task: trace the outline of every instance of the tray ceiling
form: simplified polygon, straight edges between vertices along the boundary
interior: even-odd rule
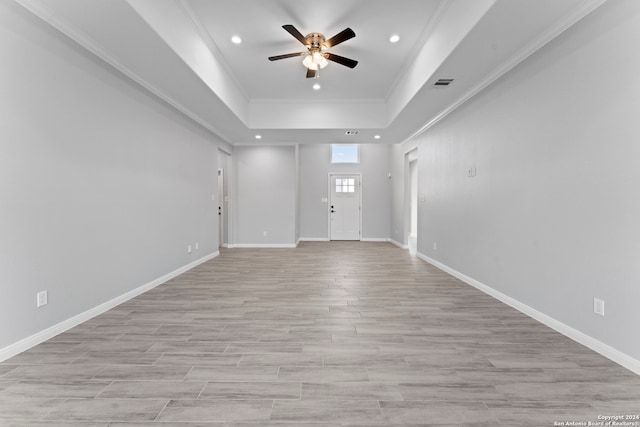
[[[99,57],[231,144],[256,144],[255,134],[261,135],[260,144],[321,143],[351,142],[358,143],[400,143],[436,122],[604,2],[599,0],[327,0],[322,2],[303,0],[55,0],[15,0]],[[332,53],[359,60],[354,70],[332,62],[314,79],[306,79],[301,57],[269,62],[267,56],[303,51],[304,47],[281,27],[286,24],[293,24],[304,34],[318,32],[330,37],[350,26],[357,36],[331,49]],[[433,86],[441,78],[454,79],[450,86]],[[359,130],[356,136],[345,136],[345,130]],[[242,37],[242,44],[231,42],[232,35]],[[390,43],[392,33],[400,36],[400,42]]]

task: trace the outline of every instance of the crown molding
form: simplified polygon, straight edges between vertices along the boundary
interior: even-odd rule
[[[450,5],[453,0],[440,0],[438,6],[426,25],[417,41],[414,45],[398,73],[396,78],[393,82],[386,94],[385,98],[385,102],[388,102],[390,98],[395,91],[402,80],[405,79],[411,64],[415,59],[422,48],[438,26]]]
[[[29,0],[14,0],[20,5],[33,14],[98,58],[136,83],[195,122],[220,138],[227,143],[232,144],[231,139],[218,129],[213,126],[207,121],[203,119],[176,100],[121,63],[103,50],[89,37],[74,28],[62,19],[57,16],[48,8],[44,6],[37,1]]]
[[[469,100],[547,44],[606,2],[607,0],[584,0],[582,4],[560,19],[556,23],[527,45],[521,50],[499,66],[491,73],[474,86],[446,108],[436,115],[406,138],[399,143],[404,144],[414,139],[435,125]]]
[[[183,10],[192,23],[196,31],[207,46],[212,54],[223,67],[227,73],[234,82],[237,88],[244,99],[245,103],[249,104],[250,98],[246,91],[225,59],[217,45],[206,28],[186,0],[176,0],[177,3]]]
[[[379,98],[365,98],[357,99],[353,98],[347,99],[291,99],[261,98],[251,99],[250,104],[259,105],[277,104],[284,105],[291,105],[300,104],[307,105],[327,104],[350,105],[368,104],[375,105],[386,105],[386,100]]]

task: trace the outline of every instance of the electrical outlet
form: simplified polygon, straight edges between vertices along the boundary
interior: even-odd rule
[[[433,249],[436,250],[437,250],[437,242],[434,242],[433,245]]]
[[[192,253],[192,247],[193,246],[189,245],[187,247],[187,252],[188,254]]]
[[[593,302],[593,312],[601,316],[605,316],[605,303],[604,301],[594,297]]]
[[[37,293],[37,307],[39,308],[43,306],[48,304],[48,291],[45,290]]]
[[[267,237],[267,233],[268,235],[267,231],[264,231],[263,234],[264,237]]]
[[[199,248],[199,242],[196,242],[195,245],[195,250],[198,250]]]

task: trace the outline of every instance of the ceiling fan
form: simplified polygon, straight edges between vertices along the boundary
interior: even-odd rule
[[[327,40],[324,35],[317,33],[311,33],[304,37],[293,25],[283,25],[282,27],[307,48],[307,52],[294,53],[268,57],[268,60],[273,61],[294,57],[305,56],[303,64],[307,69],[306,78],[315,78],[319,69],[325,68],[330,60],[353,69],[358,63],[358,61],[327,52],[329,49],[345,41],[355,37],[355,32],[349,27]]]

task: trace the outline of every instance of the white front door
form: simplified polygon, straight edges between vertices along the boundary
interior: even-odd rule
[[[330,175],[330,199],[329,203],[330,229],[330,240],[360,240],[360,189],[360,176],[351,174],[333,175]]]

